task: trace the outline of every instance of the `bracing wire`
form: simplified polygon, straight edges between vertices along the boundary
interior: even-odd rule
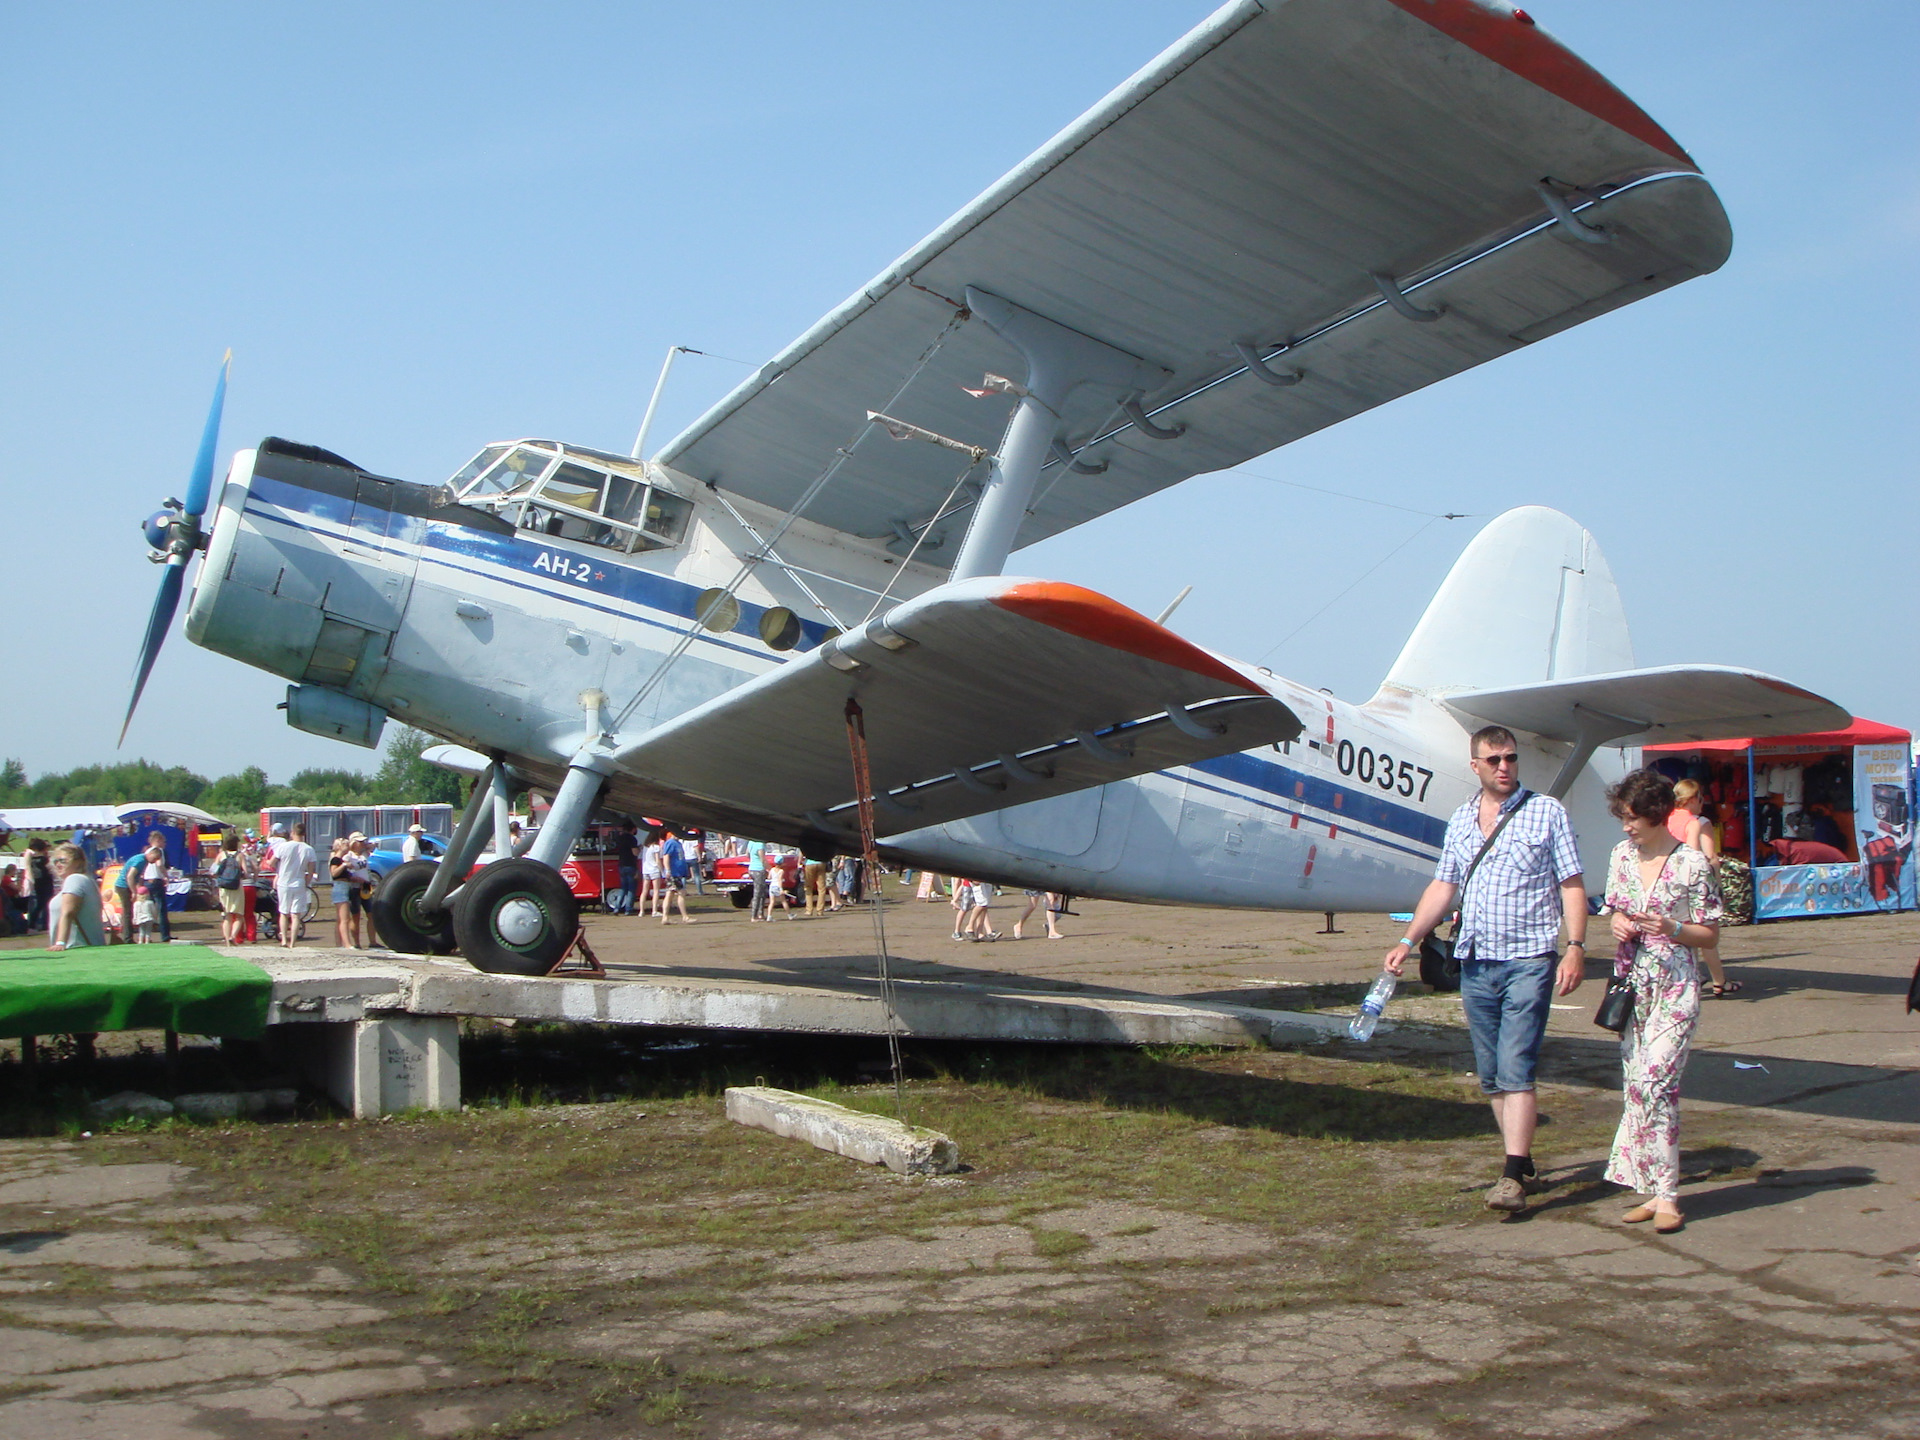
[[[753,554],[746,556],[731,580],[695,615],[685,631],[616,716],[612,726],[617,731],[658,686],[705,629],[705,621],[722,609],[757,565],[777,546],[808,506],[841,469],[874,427],[865,421],[846,445],[837,449],[833,459],[787,511],[778,527]],[[969,314],[964,308],[956,313],[916,360],[881,410],[889,413]]]
[[[1261,655],[1254,663],[1261,664],[1324,615],[1403,550],[1409,546],[1435,524],[1448,517],[1434,514],[1420,527],[1390,550],[1365,571]]]
[[[876,598],[861,623],[871,619],[886,601],[932,531],[934,526],[951,514],[956,512],[950,508],[970,476],[981,462],[973,459],[964,467],[946,497],[936,509],[934,515],[925,525],[885,588]]]
[[[1467,512],[1432,512],[1395,503],[1259,473],[1239,466],[1219,473],[1243,476],[1310,492],[1441,520],[1451,520],[1476,517]]]

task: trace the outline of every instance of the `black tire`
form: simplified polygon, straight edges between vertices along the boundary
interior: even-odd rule
[[[491,973],[545,976],[572,944],[579,927],[579,904],[564,876],[546,864],[524,857],[494,861],[471,878],[455,899],[453,927],[461,955],[478,969]]]
[[[751,890],[737,888],[728,892],[730,901],[735,909],[746,909],[750,907],[752,898]]]
[[[1460,962],[1454,957],[1452,941],[1430,936],[1422,942],[1420,949],[1420,979],[1438,992],[1449,993],[1460,990]]]
[[[455,953],[456,943],[451,911],[426,912],[419,903],[438,869],[438,861],[422,859],[401,864],[381,880],[373,897],[367,903],[376,933],[387,948],[403,953],[445,955]]]

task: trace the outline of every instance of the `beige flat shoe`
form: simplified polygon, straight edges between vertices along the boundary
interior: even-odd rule
[[[1654,1218],[1657,1212],[1652,1205],[1641,1204],[1623,1213],[1621,1217],[1622,1223],[1631,1224],[1643,1223]]]

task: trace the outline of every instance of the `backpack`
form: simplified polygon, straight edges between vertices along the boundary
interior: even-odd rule
[[[236,853],[223,858],[215,873],[214,882],[217,889],[236,889],[240,887],[242,872],[240,857]]]

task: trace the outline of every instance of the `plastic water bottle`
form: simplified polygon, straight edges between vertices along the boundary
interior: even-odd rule
[[[1350,1023],[1349,1034],[1352,1039],[1363,1042],[1371,1039],[1384,1008],[1395,992],[1399,977],[1384,969],[1363,1000],[1359,1012]]]

